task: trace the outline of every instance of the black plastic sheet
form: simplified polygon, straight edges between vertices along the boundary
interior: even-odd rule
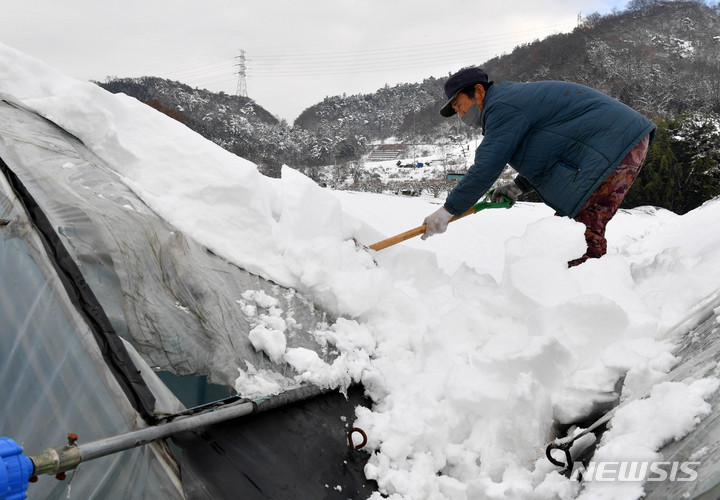
[[[367,499],[377,487],[375,483],[364,478],[363,469],[369,457],[363,449],[350,451],[348,436],[354,417],[354,408],[359,405],[369,406],[369,401],[362,396],[362,388],[354,387],[348,391],[348,398],[338,393],[326,394],[240,419],[213,426],[196,433],[187,433],[174,437],[173,441],[182,449],[181,473],[184,492],[189,500],[254,499]],[[357,445],[362,441],[358,433],[354,433],[353,442]]]

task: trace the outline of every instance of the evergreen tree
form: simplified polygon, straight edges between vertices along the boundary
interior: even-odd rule
[[[704,201],[720,195],[720,134],[718,130],[720,118],[712,116],[688,116],[658,120],[655,140],[649,150],[644,164],[638,178],[625,199],[624,206],[629,207],[648,205],[663,207],[676,213],[683,214],[701,205]]]

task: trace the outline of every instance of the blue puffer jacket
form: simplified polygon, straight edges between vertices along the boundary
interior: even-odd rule
[[[492,86],[487,90],[481,120],[484,137],[476,152],[474,163],[467,174],[448,196],[444,207],[457,216],[470,208],[492,185],[508,163],[536,190],[544,202],[560,214],[574,217],[593,192],[642,138],[649,134],[654,137],[655,125],[642,115],[620,102],[593,89],[574,83],[549,81],[545,82],[523,83],[505,82]]]

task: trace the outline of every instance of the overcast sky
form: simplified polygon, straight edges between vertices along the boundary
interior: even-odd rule
[[[330,95],[368,93],[390,84],[418,82],[430,76],[441,77],[466,66],[480,64],[517,46],[555,33],[568,32],[577,25],[578,14],[607,13],[625,8],[627,0],[258,0],[2,0],[0,11],[0,41],[38,59],[77,79],[103,81],[108,77],[156,76],[181,81],[191,86],[234,94],[238,89],[241,53],[244,49],[247,95],[278,117],[292,122],[303,110]]]

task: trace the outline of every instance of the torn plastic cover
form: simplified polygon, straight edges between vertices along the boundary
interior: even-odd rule
[[[232,386],[239,369],[251,368],[272,373],[285,389],[295,387],[294,372],[289,366],[279,366],[254,349],[247,334],[268,311],[244,292],[255,291],[277,300],[277,310],[286,318],[288,347],[303,347],[314,350],[326,361],[331,355],[314,339],[313,332],[327,327],[327,316],[294,290],[284,288],[229,264],[177,230],[153,212],[123,183],[119,177],[77,139],[38,115],[2,102],[0,106],[0,154],[36,200],[84,275],[117,332],[132,343],[151,367],[181,375],[207,376],[214,384]]]

